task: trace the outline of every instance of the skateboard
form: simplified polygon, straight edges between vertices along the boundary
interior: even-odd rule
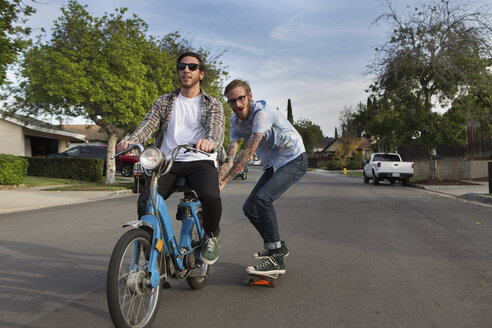
[[[249,274],[249,279],[248,283],[250,287],[257,286],[271,287],[275,287],[275,280],[277,279],[278,275],[269,276],[263,275]]]

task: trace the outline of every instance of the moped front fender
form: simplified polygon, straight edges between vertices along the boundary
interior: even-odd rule
[[[144,221],[139,220],[136,220],[128,222],[123,225],[123,228],[131,226],[131,227],[138,228],[145,227],[151,229],[153,229],[153,227],[148,223]]]

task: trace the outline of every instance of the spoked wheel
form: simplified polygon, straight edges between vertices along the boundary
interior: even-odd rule
[[[188,284],[192,289],[197,290],[202,288],[206,285],[208,280],[209,266],[202,262],[200,267],[192,270],[189,277],[187,279]],[[200,239],[198,231],[195,224],[195,227],[193,231],[191,244],[193,248],[201,244]],[[201,225],[203,228],[202,210],[201,206],[196,211]]]
[[[112,254],[109,266],[107,280],[107,299],[110,314],[114,324],[117,328],[124,327],[150,327],[157,313],[161,292],[160,288],[152,288],[150,281],[150,275],[148,271],[148,263],[151,250],[151,233],[140,229],[134,229],[125,233],[118,242]]]

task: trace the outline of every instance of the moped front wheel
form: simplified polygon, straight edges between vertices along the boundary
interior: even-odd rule
[[[161,295],[161,290],[159,287],[153,288],[150,283],[150,275],[148,267],[152,243],[151,235],[149,232],[139,229],[128,230],[120,239],[113,250],[110,262],[107,277],[107,298],[110,315],[116,328],[143,327],[141,328],[150,327],[156,316]]]

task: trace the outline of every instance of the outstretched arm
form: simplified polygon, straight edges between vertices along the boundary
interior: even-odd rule
[[[218,176],[220,182],[224,177],[225,177],[232,167],[234,163],[233,164],[233,160],[237,152],[237,151],[239,144],[238,142],[231,142],[228,147],[227,151],[226,152],[226,161],[220,166]]]
[[[263,136],[263,133],[252,133],[247,143],[246,148],[239,157],[237,161],[227,173],[223,177],[219,172],[220,190],[222,190],[226,186],[229,181],[233,179],[236,175],[240,173],[254,155],[259,144]],[[237,144],[236,142],[234,153],[234,155],[237,150]],[[230,147],[235,145],[231,144],[228,149],[228,155]],[[229,154],[228,157],[229,160]]]

